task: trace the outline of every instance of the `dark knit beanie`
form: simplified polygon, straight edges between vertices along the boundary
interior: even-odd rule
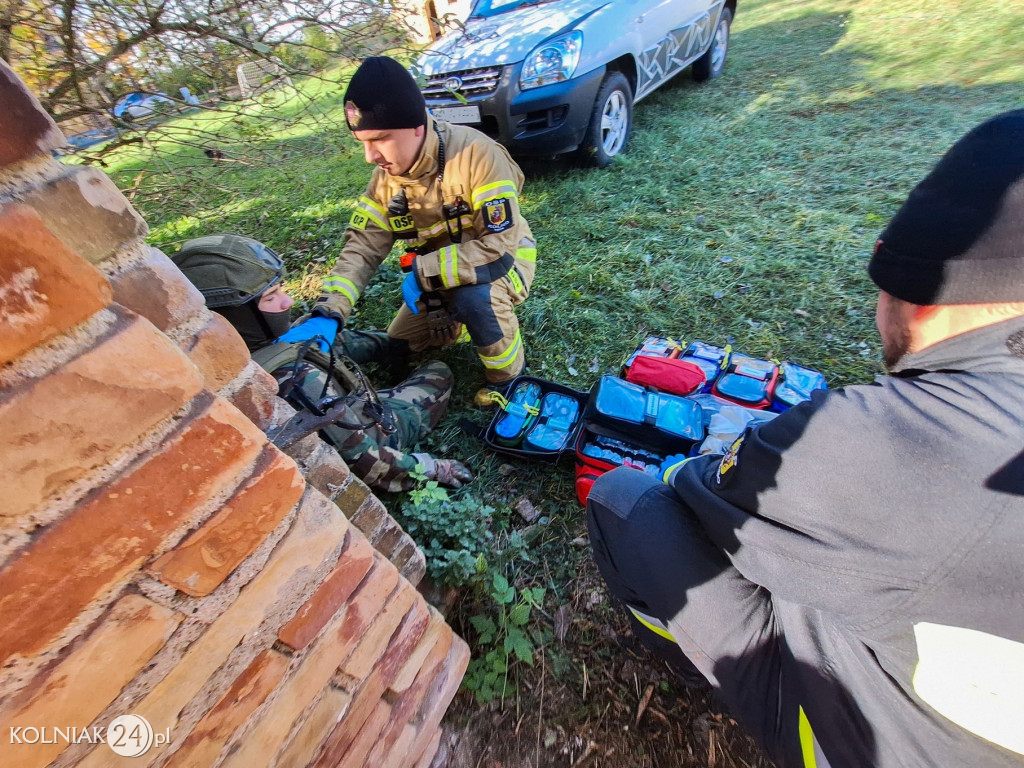
[[[1014,302],[1024,301],[1024,110],[1012,110],[989,120],[959,139],[925,179],[916,186],[879,238],[867,271],[878,287],[895,297],[917,305],[939,305]]]
[[[346,120],[350,130],[386,130],[418,127],[426,124],[426,107],[424,98],[411,74],[399,62],[387,57],[370,57],[363,61],[351,79],[344,97]]]

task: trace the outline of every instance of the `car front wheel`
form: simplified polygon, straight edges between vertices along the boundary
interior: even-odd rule
[[[632,90],[628,81],[622,73],[613,71],[607,74],[598,92],[588,129],[581,148],[584,158],[592,164],[600,168],[609,165],[614,157],[623,151],[631,129],[633,100]]]
[[[729,8],[723,8],[709,48],[706,53],[696,60],[692,66],[692,77],[697,82],[703,82],[718,77],[723,70],[728,50],[732,13]]]

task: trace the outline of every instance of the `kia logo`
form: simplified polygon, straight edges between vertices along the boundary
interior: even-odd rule
[[[447,91],[454,93],[460,90],[464,82],[459,77],[453,76],[446,79],[444,86]]]

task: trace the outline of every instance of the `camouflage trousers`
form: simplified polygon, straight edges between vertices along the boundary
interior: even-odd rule
[[[453,376],[447,365],[439,361],[431,361],[420,366],[404,381],[395,387],[378,390],[377,395],[392,410],[398,430],[397,434],[403,447],[408,448],[425,437],[438,423],[446,410],[452,390]]]
[[[408,451],[437,425],[446,410],[452,389],[453,376],[447,365],[439,361],[431,361],[419,367],[406,379],[395,387],[378,390],[378,396],[391,412],[395,433],[387,434],[377,425],[357,430],[346,429],[338,425],[327,426],[323,431],[324,437],[336,448],[355,474],[372,487],[393,492],[410,489],[414,484],[411,474],[418,462]]]
[[[404,356],[408,355],[408,349],[403,345],[401,351],[395,348],[394,340],[382,331],[360,331],[344,329],[336,337],[334,345],[335,352],[346,355],[359,365],[373,362],[385,364],[392,362],[392,358],[396,356]]]

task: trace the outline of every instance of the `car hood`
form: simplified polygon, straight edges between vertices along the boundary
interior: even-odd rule
[[[487,18],[472,18],[466,21],[464,28],[449,33],[426,49],[417,60],[417,69],[426,76],[447,72],[521,62],[539,44],[554,34],[571,29],[581,20],[608,4],[610,0],[559,0],[521,8]]]

